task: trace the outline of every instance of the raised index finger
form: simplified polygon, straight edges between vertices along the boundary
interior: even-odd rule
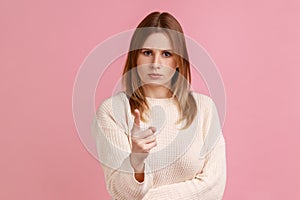
[[[134,121],[134,125],[138,128],[140,128],[140,113],[138,109],[135,109],[134,112],[135,116]]]

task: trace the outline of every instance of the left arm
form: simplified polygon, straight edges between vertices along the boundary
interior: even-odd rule
[[[208,114],[207,127],[209,129],[205,129],[205,136],[204,134],[205,141],[202,150],[204,150],[204,155],[205,162],[203,168],[204,169],[200,169],[193,179],[182,182],[166,185],[151,189],[148,191],[143,200],[161,200],[165,199],[180,200],[221,200],[223,196],[225,190],[226,178],[226,148],[225,141],[220,124],[219,118],[216,106],[212,99],[208,97],[209,110]]]
[[[205,163],[203,169],[199,171],[193,179],[182,182],[169,185],[160,186],[159,188],[150,189],[143,199],[144,200],[161,200],[165,199],[180,200],[221,200],[225,189],[226,177],[226,164],[225,141],[223,135],[221,135],[218,142],[215,147],[206,157]]]

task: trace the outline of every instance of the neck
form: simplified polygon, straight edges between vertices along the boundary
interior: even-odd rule
[[[150,87],[146,85],[144,85],[143,88],[144,92],[146,97],[157,98],[168,98],[172,97],[172,92],[167,88],[162,86],[158,86],[154,88],[155,87]]]

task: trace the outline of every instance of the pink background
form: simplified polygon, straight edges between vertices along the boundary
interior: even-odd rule
[[[95,46],[110,36],[135,27],[145,15],[155,10],[171,12],[180,22],[186,34],[202,44],[217,65],[223,79],[226,92],[226,115],[223,131],[227,144],[228,179],[224,196],[224,200],[268,200],[299,199],[300,169],[300,156],[299,141],[300,137],[299,108],[300,96],[299,92],[300,36],[300,0],[265,0],[247,1],[243,0],[211,1],[114,1],[45,1],[31,0],[29,1],[1,1],[0,6],[1,38],[1,69],[1,122],[0,199],[57,200],[110,199],[106,191],[101,168],[97,160],[92,157],[81,142],[75,127],[72,112],[72,91],[77,72],[84,59]],[[193,85],[202,84],[200,79],[193,78]],[[205,85],[198,90],[209,95]],[[100,99],[101,93],[97,91],[96,99]]]

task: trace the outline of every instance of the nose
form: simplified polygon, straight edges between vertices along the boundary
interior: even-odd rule
[[[157,51],[157,54],[156,52],[154,57],[153,55],[153,60],[152,67],[155,68],[160,68],[161,67],[160,64],[161,66],[160,59],[160,55]]]

